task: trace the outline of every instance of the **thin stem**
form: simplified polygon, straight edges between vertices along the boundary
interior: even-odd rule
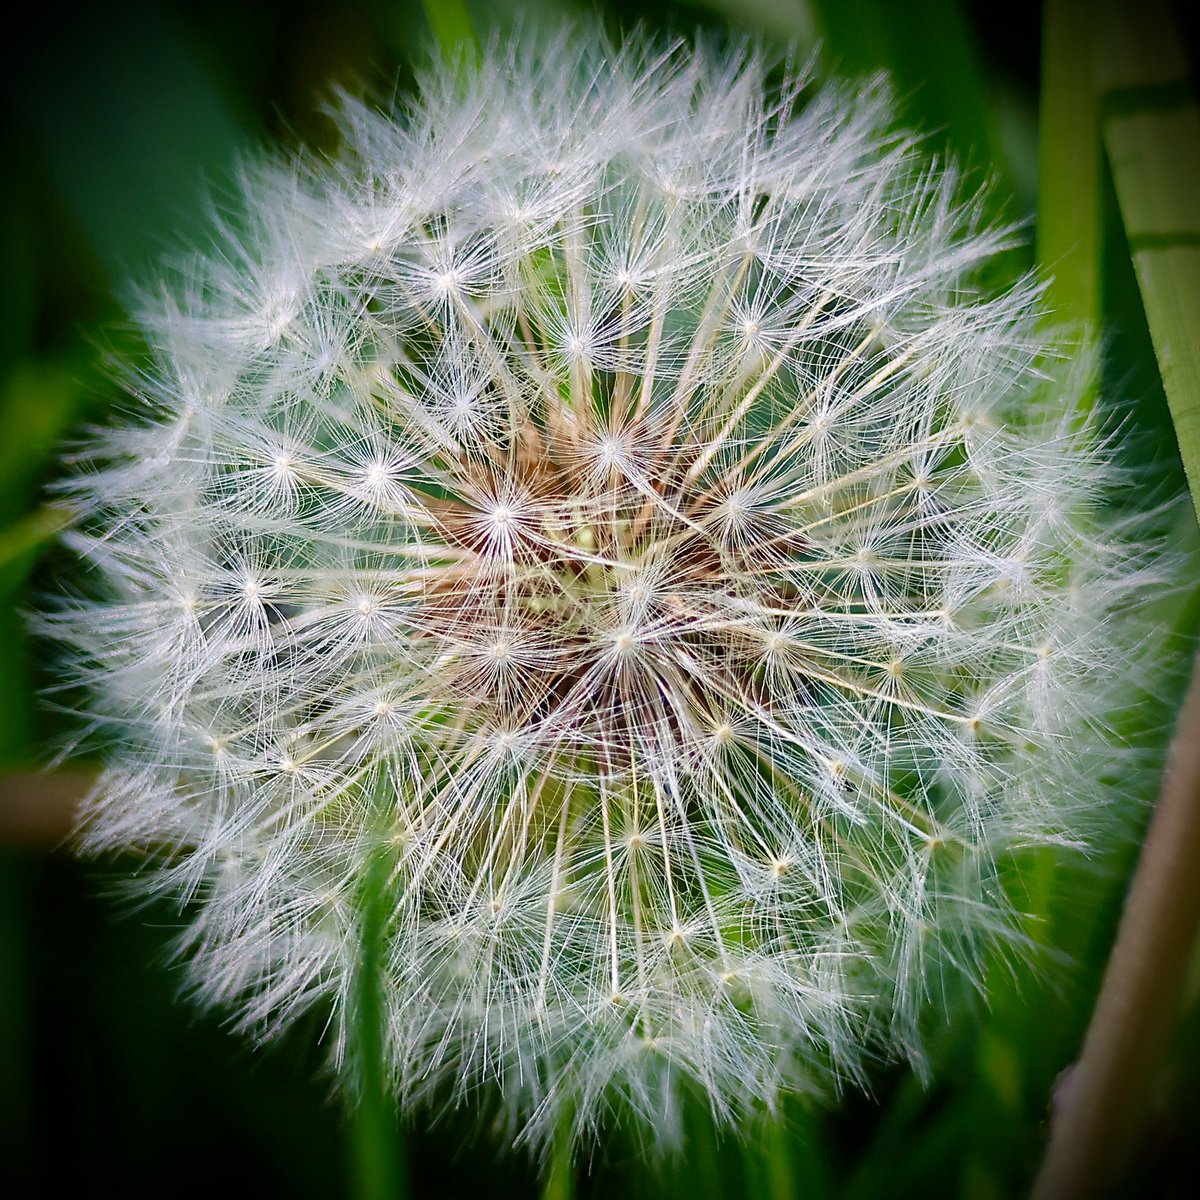
[[[1047,295],[1055,319],[1073,335],[1085,340],[1099,333],[1102,323],[1101,267],[1103,247],[1102,180],[1103,157],[1099,126],[1099,107],[1094,80],[1094,36],[1089,14],[1091,0],[1045,0],[1043,8],[1040,98],[1038,120],[1038,198],[1036,232],[1036,263],[1049,280]],[[1064,940],[1057,929],[1054,880],[1060,862],[1053,848],[1044,847],[1030,853],[1028,868],[1023,872],[1029,937],[1052,946]],[[1093,409],[1098,391],[1098,371],[1093,370],[1080,391],[1077,411],[1081,421]],[[989,1079],[986,1064],[980,1061],[979,1079]],[[1037,1022],[1037,1013],[1027,1008],[1027,1022]],[[986,1053],[987,1038],[980,1040],[980,1054]],[[995,1023],[992,1036],[1005,1037]],[[1013,1044],[1014,1060],[1021,1059]]]
[[[1150,1082],[1179,1009],[1191,951],[1200,927],[1200,787],[1200,661],[1198,657],[1172,745],[1158,803],[1143,848],[1081,1055],[1061,1089],[1047,1153],[1033,1192],[1033,1200],[1072,1200],[1101,1195],[1118,1177],[1136,1138]]]
[[[541,1193],[541,1200],[574,1200],[574,1180],[573,1159],[575,1143],[571,1110],[567,1107],[561,1117],[549,1150],[546,1173]]]
[[[1041,96],[1039,112],[1038,212],[1036,246],[1038,263],[1050,277],[1048,297],[1057,319],[1084,332],[1097,332],[1101,321],[1102,155],[1099,127],[1099,106],[1093,79],[1092,23],[1089,17],[1091,0],[1046,0],[1043,19]],[[1095,397],[1095,387],[1088,388],[1081,404],[1089,409]]]
[[[369,863],[361,902],[360,955],[348,1026],[348,1057],[357,1078],[359,1091],[348,1123],[355,1197],[359,1200],[402,1200],[407,1195],[405,1149],[402,1135],[397,1128],[395,1104],[386,1083],[384,1026],[386,1009],[383,992],[383,963],[388,913],[388,859],[384,853],[376,853]]]
[[[800,1195],[788,1130],[782,1115],[772,1122],[766,1131],[761,1152],[763,1172],[762,1186],[759,1195],[765,1200],[796,1200]]]

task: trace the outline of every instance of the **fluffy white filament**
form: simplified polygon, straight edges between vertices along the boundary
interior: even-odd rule
[[[951,171],[931,168],[889,124],[884,88],[768,88],[757,56],[677,49],[601,53],[563,40],[540,52],[492,53],[470,81],[428,79],[422,99],[398,116],[339,101],[344,148],[333,161],[261,165],[247,171],[241,224],[144,307],[151,359],[133,382],[139,420],[102,437],[70,491],[90,518],[72,540],[102,578],[102,599],[73,601],[53,618],[113,751],[85,825],[90,847],[145,849],[153,883],[194,902],[190,965],[199,992],[266,1032],[317,1001],[331,1005],[339,1043],[353,995],[369,864],[386,855],[385,998],[390,1078],[406,1100],[493,1088],[526,1137],[631,1110],[669,1139],[682,1080],[703,1089],[724,1118],[857,1072],[869,1052],[919,1053],[919,1015],[950,974],[975,978],[982,953],[1017,929],[996,866],[1017,847],[1063,839],[1095,788],[1103,707],[1124,672],[1112,615],[1147,578],[1140,555],[1107,535],[1096,512],[1108,456],[1076,416],[1078,388],[1047,344],[1032,283],[988,297],[972,284],[1007,236],[984,226]]]

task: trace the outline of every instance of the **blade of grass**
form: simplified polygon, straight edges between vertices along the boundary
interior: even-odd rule
[[[549,1158],[541,1191],[541,1200],[573,1200],[575,1192],[573,1160],[575,1144],[571,1111],[567,1109],[563,1113],[549,1150]]]
[[[1047,0],[1043,7],[1041,73],[1038,121],[1038,205],[1036,219],[1036,261],[1048,281],[1048,298],[1056,322],[1086,343],[1099,334],[1102,323],[1102,258],[1104,242],[1104,179],[1088,0]],[[1057,1043],[1062,1034],[1062,999],[1048,983],[1054,953],[1065,953],[1074,961],[1083,961],[1087,938],[1102,908],[1093,904],[1084,920],[1066,877],[1061,854],[1048,846],[1031,852],[1021,866],[1019,907],[1029,939],[1048,952],[1012,970],[997,956],[988,973],[994,983],[986,1022],[975,1045],[975,1069],[960,1101],[977,1107],[988,1133],[973,1138],[966,1170],[976,1176],[1006,1167],[1017,1149],[1009,1139],[995,1136],[994,1129],[1014,1130],[1028,1097],[1043,1097],[1049,1084],[1045,1064],[1071,1052],[1071,1042]],[[1099,370],[1092,370],[1080,399],[1081,418],[1093,408],[1100,390]],[[1046,1021],[1047,1008],[1058,1013],[1060,1020]]]
[[[766,1200],[825,1200],[834,1193],[831,1170],[826,1158],[819,1119],[809,1112],[785,1101],[776,1115],[767,1120],[753,1141],[743,1149],[747,1194]]]
[[[1188,66],[1165,0],[1148,0],[1134,8],[1114,0],[1099,5],[1097,73],[1103,138],[1183,465],[1194,504],[1200,512],[1200,296],[1200,112],[1189,84]]]
[[[1101,272],[1103,225],[1102,157],[1097,102],[1093,80],[1093,50],[1087,0],[1046,0],[1043,11],[1041,80],[1038,133],[1038,204],[1036,224],[1036,255],[1038,266],[1050,279],[1048,297],[1057,320],[1084,339],[1098,334],[1102,319]],[[1054,945],[1052,902],[1058,855],[1047,848],[1031,856],[1032,865],[1021,877],[1026,893],[1023,908],[1034,918],[1026,923],[1030,937]],[[1094,373],[1080,402],[1085,411],[1094,405],[1099,381]],[[1035,1019],[1032,1010],[1023,1005],[1029,1020]]]
[[[442,53],[449,59],[456,60],[465,55],[469,60],[477,54],[478,42],[470,15],[463,0],[422,0],[422,7]]]
[[[1039,266],[1051,276],[1048,297],[1058,319],[1091,333],[1098,330],[1101,316],[1102,158],[1099,128],[1099,106],[1093,81],[1093,59],[1089,0],[1047,0],[1044,8],[1038,170],[1038,205],[1035,248]]]

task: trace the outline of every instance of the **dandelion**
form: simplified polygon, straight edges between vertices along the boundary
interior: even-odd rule
[[[142,307],[148,360],[129,374],[136,419],[97,438],[68,490],[85,519],[69,540],[94,568],[95,588],[50,616],[110,757],[82,824],[87,848],[142,850],[146,884],[189,902],[188,961],[196,992],[263,1036],[322,1004],[335,1061],[343,1061],[367,909],[378,907],[386,1074],[405,1102],[487,1093],[524,1138],[541,1141],[566,1118],[581,1132],[616,1114],[667,1142],[678,1133],[680,1089],[699,1088],[719,1118],[736,1121],[786,1091],[826,1091],[885,1053],[920,1060],[923,1017],[956,978],[979,985],[985,956],[1022,933],[1001,875],[1021,848],[1082,840],[1081,815],[1103,803],[1104,722],[1128,668],[1117,614],[1153,578],[1147,552],[1111,528],[1099,505],[1113,477],[1109,451],[1078,412],[1083,373],[1061,361],[1030,280],[991,295],[978,282],[1012,232],[988,226],[950,167],[929,165],[910,136],[892,131],[885,86],[814,86],[792,73],[774,87],[757,53],[634,44],[619,53],[563,38],[547,47],[494,49],[468,80],[429,77],[419,99],[397,114],[345,97],[334,106],[344,146],[332,161],[280,160],[247,168],[241,218]]]

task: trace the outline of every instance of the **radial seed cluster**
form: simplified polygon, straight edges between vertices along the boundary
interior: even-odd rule
[[[918,1056],[922,1010],[1018,926],[997,876],[1015,848],[1066,838],[1080,801],[1092,798],[1106,685],[1121,676],[1112,614],[1141,578],[1139,554],[1111,543],[1096,514],[1107,456],[1077,417],[1077,389],[1047,343],[1033,284],[981,295],[975,283],[1008,235],[982,226],[959,180],[892,131],[885,88],[774,85],[756,55],[646,47],[607,53],[565,39],[539,50],[494,50],[469,79],[433,77],[401,113],[338,101],[343,147],[334,159],[262,163],[247,170],[239,217],[143,306],[148,360],[129,374],[135,419],[96,441],[68,492],[85,518],[72,538],[97,580],[53,617],[111,759],[84,821],[88,846],[143,850],[151,883],[191,902],[190,969],[198,993],[266,1033],[318,1002],[329,1007],[335,1060],[352,1031],[364,962],[379,966],[389,1078],[405,1101],[488,1094],[528,1138],[632,1113],[669,1138],[682,1085],[700,1088],[723,1118],[856,1074],[873,1052]]]

